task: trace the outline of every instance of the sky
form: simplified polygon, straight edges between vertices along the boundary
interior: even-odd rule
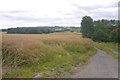
[[[0,0],[0,28],[5,28],[18,27],[22,27],[45,26],[75,26],[79,27],[83,16],[90,16],[94,19],[92,20],[105,19],[118,19],[118,4],[119,0]]]

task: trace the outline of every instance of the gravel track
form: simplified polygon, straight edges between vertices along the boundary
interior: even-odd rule
[[[105,52],[97,48],[96,47],[97,51],[97,54],[93,56],[90,60],[90,64],[89,62],[82,70],[78,68],[77,72],[73,75],[70,77],[75,78],[118,78],[118,61],[114,59],[109,55]]]

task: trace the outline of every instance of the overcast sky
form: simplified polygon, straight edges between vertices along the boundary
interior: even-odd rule
[[[31,26],[56,26],[54,25],[61,26],[80,26],[80,22],[83,16],[87,15],[92,17],[94,20],[101,19],[117,19],[118,17],[118,1],[120,0],[0,0],[0,28],[16,27]]]

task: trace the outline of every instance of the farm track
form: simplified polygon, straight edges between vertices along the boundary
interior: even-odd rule
[[[79,68],[76,69],[79,69],[75,71],[77,71],[73,76],[72,74],[71,78],[118,78],[118,61],[114,59],[109,55],[103,51],[99,49],[95,48],[97,49],[97,54],[93,56],[90,60],[90,63],[86,65],[83,69]]]

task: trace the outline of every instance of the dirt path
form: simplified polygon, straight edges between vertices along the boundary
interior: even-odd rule
[[[81,70],[81,67],[79,71],[79,67],[76,73],[72,76],[70,77],[75,78],[118,78],[118,61],[114,59],[103,51],[102,51],[98,49],[97,50],[97,54],[91,58],[90,63],[84,67],[85,68]]]

